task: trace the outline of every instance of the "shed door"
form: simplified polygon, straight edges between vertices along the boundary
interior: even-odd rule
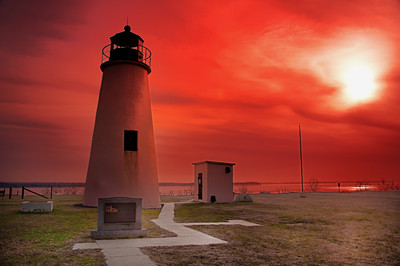
[[[202,198],[203,193],[202,192],[203,185],[202,182],[202,173],[199,173],[198,176],[198,199],[201,200]]]

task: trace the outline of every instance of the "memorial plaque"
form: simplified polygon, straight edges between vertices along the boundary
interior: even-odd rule
[[[98,205],[97,230],[91,232],[92,238],[97,239],[121,238],[145,236],[147,234],[147,230],[142,228],[142,198],[116,197],[112,197],[110,198],[98,198]]]
[[[105,203],[104,210],[104,223],[135,223],[136,219],[136,203],[120,202],[116,203]]]

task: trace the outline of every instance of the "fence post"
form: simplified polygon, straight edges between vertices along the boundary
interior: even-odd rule
[[[52,200],[53,187],[52,185],[51,187],[51,193],[50,197]]]
[[[24,193],[25,187],[23,185],[22,190],[22,195],[21,193],[22,197],[20,198],[24,199]]]
[[[10,186],[9,191],[9,199],[11,199],[12,195],[12,186]]]

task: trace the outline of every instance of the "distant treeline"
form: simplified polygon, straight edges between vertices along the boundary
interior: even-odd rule
[[[0,182],[0,188],[7,188],[11,187],[16,188],[26,187],[30,188],[35,187],[43,188],[48,187],[84,187],[86,183],[79,183],[73,182],[75,183],[69,182]]]
[[[84,187],[86,183],[66,182],[0,182],[0,188],[7,188],[11,187],[15,188],[28,187],[38,187],[42,188],[47,187]],[[166,182],[162,182],[158,184],[160,185],[158,186],[192,186],[194,185],[193,181],[192,183],[182,183]],[[235,182],[234,185],[259,185],[263,183],[255,182]]]
[[[166,182],[162,182],[158,184],[160,185],[158,186],[192,186],[194,185],[193,181],[192,183],[182,183]],[[255,182],[235,182],[232,184],[237,185],[260,185],[263,183]]]
[[[48,187],[85,187],[85,183],[69,182],[0,182],[0,188],[7,188],[11,187],[16,188],[26,187],[30,188],[35,187],[43,188]],[[175,183],[172,182],[168,183],[159,183],[160,186],[191,186],[195,183]]]
[[[159,186],[191,186],[195,184],[193,183],[182,183],[166,182],[163,182],[159,183]]]
[[[15,188],[28,187],[38,187],[42,188],[49,187],[85,187],[85,183],[79,182],[0,182],[0,188],[7,188],[11,187]],[[302,184],[299,182],[234,182],[234,185],[240,185],[245,186],[250,185],[265,185],[294,184]],[[186,183],[164,182],[160,182],[158,186],[193,186],[194,182]],[[322,181],[317,183],[330,184],[335,184],[338,182],[327,181]],[[343,181],[339,183],[357,183],[359,182],[353,181]],[[369,183],[379,183],[383,181],[363,181]],[[304,184],[310,183],[309,181],[305,181]]]
[[[256,185],[279,185],[283,184],[284,185],[288,185],[292,184],[295,185],[300,184],[302,183],[298,181],[296,182],[235,182],[232,184],[237,185],[249,185],[247,186]],[[158,184],[161,186],[191,186],[195,184],[193,183],[181,183],[167,182],[163,182]],[[325,184],[336,184],[339,182],[335,181],[318,181],[318,183]],[[344,183],[348,184],[355,183],[360,183],[360,181],[342,181],[338,183]],[[361,181],[364,183],[381,183],[382,181],[383,180],[379,181],[373,180],[375,181]],[[311,181],[307,180],[309,181],[304,181],[304,184],[308,184],[316,181]]]

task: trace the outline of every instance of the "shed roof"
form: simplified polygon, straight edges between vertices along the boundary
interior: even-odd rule
[[[199,162],[192,163],[193,165],[204,164],[213,164],[228,165],[235,165],[235,163],[224,162],[210,161],[203,161]]]

